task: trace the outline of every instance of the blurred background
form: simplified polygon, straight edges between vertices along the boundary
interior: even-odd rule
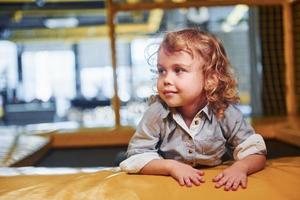
[[[276,2],[263,4],[257,1],[244,5],[229,3],[176,0],[108,0],[12,0],[8,1],[0,0],[0,132],[12,132],[17,134],[48,133],[56,134],[65,129],[68,133],[81,133],[92,130],[99,134],[108,130],[117,130],[132,133],[147,108],[147,99],[155,93],[155,74],[152,69],[155,65],[155,52],[164,32],[188,27],[199,27],[216,35],[222,40],[238,79],[241,101],[240,108],[247,118],[289,115],[287,109],[284,48],[284,27],[282,6]],[[68,139],[55,143],[59,148],[72,147],[96,147],[100,143],[86,142],[80,137],[75,143]],[[294,3],[293,8],[295,25],[300,21],[299,3]],[[299,87],[299,73],[294,73],[295,85]],[[126,148],[127,139],[121,144],[122,150]],[[299,42],[295,35],[296,44],[295,50]],[[95,141],[104,141],[108,138],[99,139]],[[294,90],[295,95],[300,90]],[[299,113],[298,109],[293,113]]]

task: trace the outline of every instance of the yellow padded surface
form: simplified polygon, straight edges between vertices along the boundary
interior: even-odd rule
[[[175,180],[167,176],[131,175],[122,172],[115,172],[108,170],[89,173],[80,173],[65,175],[22,175],[6,177],[0,175],[0,199],[28,199],[32,200],[41,199],[54,199],[75,200],[79,199],[90,200],[94,199],[101,200],[111,200],[162,199],[206,199],[231,200],[264,199],[281,200],[283,199],[300,200],[300,157],[287,157],[268,161],[266,169],[250,176],[248,180],[248,188],[239,190],[234,192],[233,191],[227,192],[222,189],[215,189],[211,179],[222,169],[227,166],[224,165],[212,168],[204,169],[207,182],[198,187],[194,186],[190,188],[180,186]]]

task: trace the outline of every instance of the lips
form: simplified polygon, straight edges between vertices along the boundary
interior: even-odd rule
[[[173,95],[177,93],[176,91],[168,90],[164,90],[163,93],[166,97],[167,96]]]

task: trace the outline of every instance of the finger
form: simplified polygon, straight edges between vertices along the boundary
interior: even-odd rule
[[[244,177],[241,181],[241,185],[243,189],[247,188],[247,176],[245,179]]]
[[[197,170],[197,174],[200,174],[198,175],[203,176],[205,174],[204,171],[200,170]]]
[[[194,184],[194,185],[199,186],[200,184],[200,179],[199,181],[198,177],[192,177],[189,179],[191,179]]]
[[[182,186],[186,185],[185,184],[183,177],[182,177],[178,179],[179,184]]]
[[[216,176],[213,178],[214,183],[215,182],[218,182],[220,179],[224,177],[224,173],[222,172],[220,173]]]
[[[220,178],[222,179],[218,181],[215,185],[216,188],[220,188],[221,187],[227,182],[228,178],[229,177],[222,177],[224,178]]]
[[[226,183],[224,187],[224,190],[228,191],[229,190],[230,190],[235,180],[233,178],[229,178]]]
[[[204,177],[200,176],[198,176],[198,180],[202,183],[206,182],[205,181]]]
[[[185,177],[184,180],[186,186],[191,187],[192,185],[192,184],[189,177]]]
[[[240,184],[241,180],[237,179],[239,180],[235,180],[232,186],[232,190],[235,191],[237,190]]]
[[[203,183],[204,181],[205,183],[205,181],[204,177],[203,177],[205,173],[203,171],[199,170],[197,170],[196,174],[197,172],[197,177],[199,181]]]

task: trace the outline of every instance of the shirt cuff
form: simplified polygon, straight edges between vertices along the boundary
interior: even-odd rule
[[[121,162],[119,166],[120,166],[121,170],[130,173],[137,173],[149,162],[154,159],[163,159],[155,152],[146,152],[148,153],[137,154],[132,156]]]
[[[267,152],[265,143],[261,135],[257,134],[254,134],[249,137],[243,142],[236,147],[233,153],[234,159],[236,160],[240,160],[250,155],[257,154],[266,154]]]

